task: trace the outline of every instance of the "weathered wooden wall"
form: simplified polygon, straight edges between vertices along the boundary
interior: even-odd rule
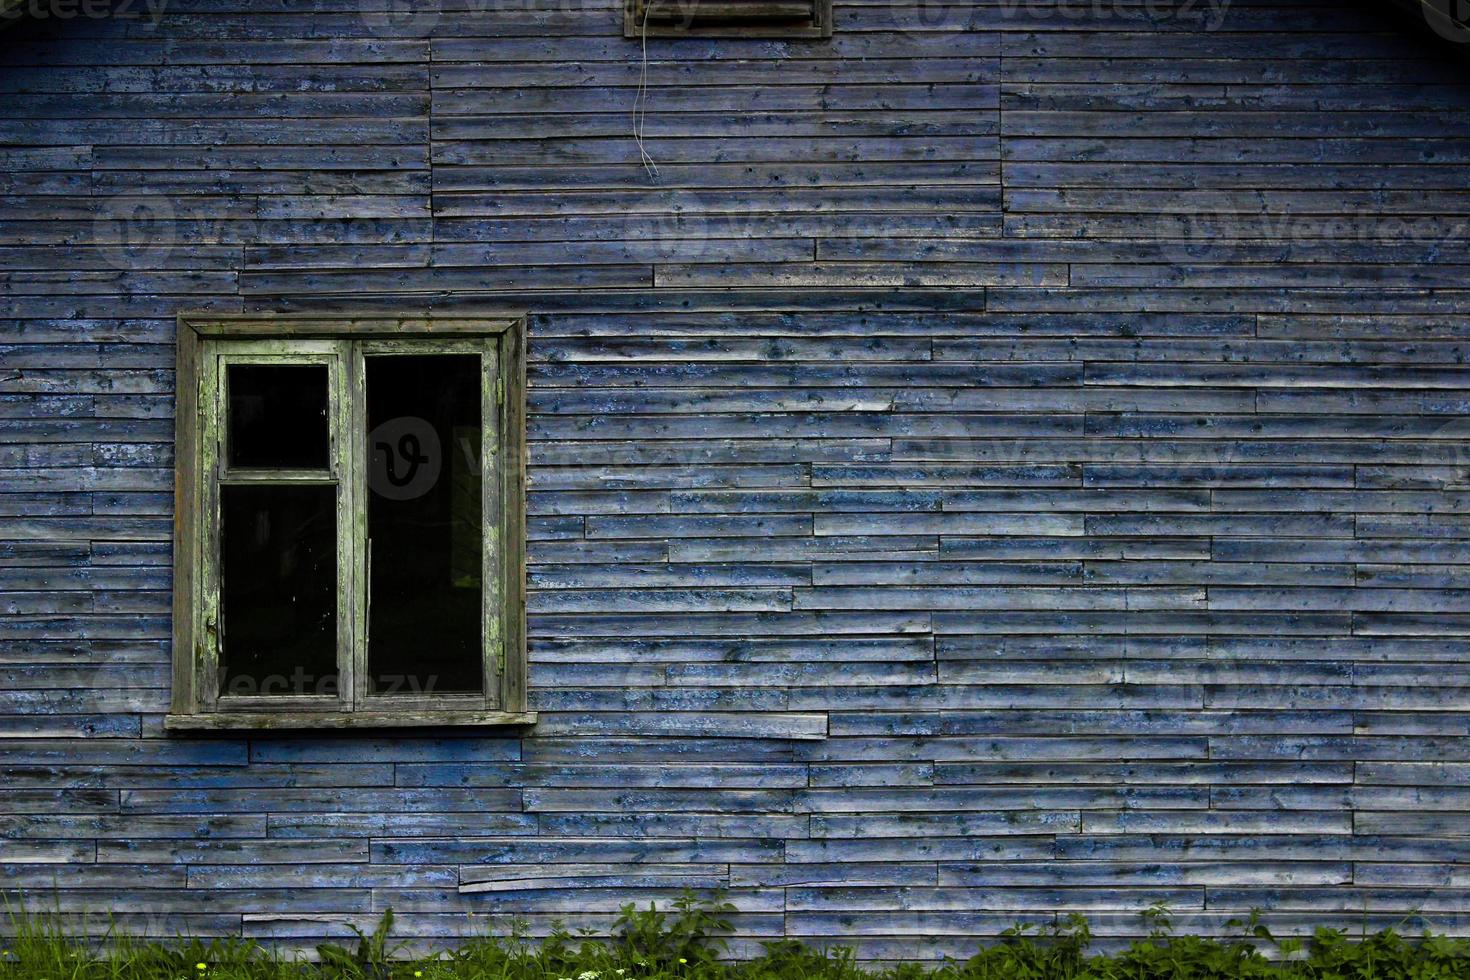
[[[408,934],[437,940],[525,920],[603,926],[616,906],[691,886],[728,886],[745,935],[855,938],[865,957],[964,952],[1017,920],[1082,909],[1108,938],[1139,932],[1137,910],[1161,900],[1205,932],[1258,905],[1278,927],[1384,925],[1418,909],[1439,928],[1470,932],[1470,366],[1469,63],[1367,9],[1303,2],[908,5],[839,0],[831,42],[650,42],[647,144],[662,181],[648,180],[629,132],[640,61],[612,0],[442,0],[397,23],[349,0],[171,0],[156,20],[135,0],[126,16],[42,20],[0,32],[0,574],[0,881],[36,903],[117,915],[124,927],[305,939],[395,907]],[[531,309],[531,681],[542,722],[530,737],[166,738],[173,315],[182,310],[449,310]]]

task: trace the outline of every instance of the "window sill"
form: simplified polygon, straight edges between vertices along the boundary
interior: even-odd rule
[[[165,730],[173,732],[244,731],[293,731],[312,730],[527,726],[536,723],[537,712],[471,711],[319,712],[233,712],[170,714],[165,717]]]

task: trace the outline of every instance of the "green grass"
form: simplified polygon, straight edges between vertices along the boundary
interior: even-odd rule
[[[291,957],[244,939],[147,942],[113,934],[92,943],[69,936],[59,916],[11,915],[7,938],[0,938],[0,980],[1163,980],[1253,978],[1304,980],[1470,980],[1470,941],[1427,935],[1410,939],[1388,930],[1353,941],[1337,930],[1321,930],[1309,941],[1274,938],[1255,916],[1241,922],[1239,939],[1221,940],[1172,935],[1166,910],[1156,907],[1143,914],[1151,936],[1114,955],[1090,955],[1091,938],[1085,919],[1076,915],[1041,935],[1019,927],[966,961],[864,968],[847,948],[815,949],[794,941],[766,942],[762,956],[748,961],[721,960],[733,906],[685,893],[671,914],[626,906],[610,939],[559,932],[536,944],[521,935],[476,940],[432,957],[408,958],[391,937],[391,910],[372,934],[360,934],[355,948],[321,945],[314,960]]]

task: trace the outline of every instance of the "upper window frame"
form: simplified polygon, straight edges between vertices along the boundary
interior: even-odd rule
[[[177,321],[172,705],[164,726],[173,731],[444,727],[532,724],[536,714],[526,709],[525,602],[525,314],[493,316],[255,315],[183,314]],[[367,446],[347,447],[365,418],[364,355],[480,352],[482,359],[482,455],[485,465],[483,556],[485,690],[483,694],[366,695],[366,553],[357,543],[366,533]],[[219,536],[218,485],[240,480],[334,482],[339,485],[337,505],[338,601],[338,693],[334,695],[219,695],[219,652],[215,637]],[[251,362],[328,364],[330,446],[326,470],[230,470],[220,457],[225,439],[221,403],[227,394],[219,365],[244,358]]]
[[[763,4],[742,0],[723,6],[730,7],[748,3],[752,14],[742,19],[725,20],[717,16],[703,23],[699,21],[700,7],[705,6],[718,9],[721,5],[720,0],[624,0],[624,38],[725,38],[819,40],[831,38],[833,31],[832,0],[806,0],[810,5],[810,15],[806,21],[787,19],[778,12],[783,3],[773,0]],[[654,4],[674,10],[677,16],[652,18],[648,8]]]

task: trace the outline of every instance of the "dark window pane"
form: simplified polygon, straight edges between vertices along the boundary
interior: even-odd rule
[[[229,465],[233,467],[328,469],[329,463],[328,420],[328,370],[326,365],[268,365],[234,364],[228,365],[228,443]]]
[[[228,695],[294,694],[337,695],[336,485],[222,485],[221,492],[221,693]]]
[[[371,557],[368,657],[371,691],[378,694],[475,693],[483,691],[481,574],[482,536],[480,452],[481,392],[479,355],[368,356],[366,365],[369,465],[368,531]]]

